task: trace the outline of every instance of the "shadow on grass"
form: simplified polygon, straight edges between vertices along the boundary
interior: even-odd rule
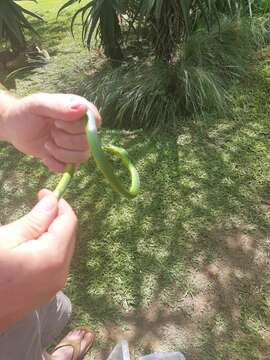
[[[140,131],[132,132],[107,130],[103,132],[104,141],[113,141],[127,148],[141,175],[142,194],[130,203],[109,190],[92,164],[80,168],[72,186],[66,197],[76,209],[80,220],[79,241],[68,283],[68,292],[74,304],[74,323],[91,324],[98,332],[98,357],[105,358],[113,345],[121,337],[127,337],[137,354],[157,350],[183,351],[188,359],[260,359],[269,356],[269,334],[270,316],[268,299],[269,291],[269,242],[267,235],[270,229],[269,210],[262,200],[267,200],[268,194],[264,194],[269,178],[268,105],[260,103],[270,90],[269,83],[264,83],[259,89],[243,93],[235,108],[235,118],[214,120],[207,118],[187,123],[177,133],[153,135]],[[3,146],[0,150],[1,166],[1,199],[4,221],[16,218],[22,211],[26,211],[34,201],[36,191],[45,185],[51,188],[55,181],[35,160],[19,156],[14,150]]]
[[[227,119],[220,122],[200,122],[187,126],[181,134],[152,136],[140,132],[136,135],[124,133],[124,144],[129,150],[142,175],[143,194],[131,204],[112,195],[103,196],[98,177],[92,176],[91,189],[88,193],[88,183],[71,197],[76,198],[82,190],[83,195],[77,204],[81,224],[80,235],[81,239],[73,269],[71,285],[73,299],[77,305],[78,321],[82,314],[90,314],[85,321],[105,325],[105,330],[101,334],[102,359],[118,338],[127,337],[137,350],[143,352],[162,349],[184,351],[188,359],[224,359],[237,353],[240,359],[258,359],[269,351],[268,341],[263,335],[264,330],[267,334],[270,317],[266,296],[269,292],[268,260],[269,244],[267,237],[270,224],[267,210],[261,203],[261,185],[269,180],[265,158],[268,150],[267,137],[261,135],[268,127],[266,119],[257,126],[251,113],[249,118]],[[113,139],[120,133],[112,132]]]
[[[66,14],[66,17],[53,18],[55,20],[46,21],[46,15],[43,22],[36,20],[32,20],[31,23],[36,30],[36,34],[28,34],[27,39],[27,48],[26,53],[29,58],[25,64],[18,65],[15,73],[14,69],[1,74],[0,75],[0,81],[3,81],[12,72],[12,78],[4,84],[10,89],[16,89],[16,83],[18,79],[21,83],[24,79],[26,83],[31,81],[33,77],[37,77],[35,81],[40,85],[41,92],[46,85],[49,75],[53,76],[55,78],[58,70],[55,66],[51,66],[53,70],[48,66],[44,67],[47,63],[37,58],[34,50],[37,46],[42,50],[46,50],[51,58],[48,64],[55,63],[57,57],[61,57],[60,64],[67,62],[65,57],[79,55],[79,51],[76,42],[80,43],[82,39],[73,40],[70,28],[69,15],[71,14]],[[77,31],[75,31],[75,36],[78,36]]]

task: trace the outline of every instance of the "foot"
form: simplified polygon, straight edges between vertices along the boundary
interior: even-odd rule
[[[57,349],[52,353],[51,358],[53,360],[73,360],[82,359],[85,354],[92,344],[94,340],[94,334],[84,329],[77,328],[68,333],[66,337],[61,340],[60,345],[65,344]],[[73,358],[75,350],[72,344],[77,343],[76,345],[78,348],[78,357]],[[69,346],[69,342],[71,343]]]

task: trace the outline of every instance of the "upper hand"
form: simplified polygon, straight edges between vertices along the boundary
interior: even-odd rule
[[[86,161],[89,157],[89,148],[85,134],[83,117],[88,109],[92,111],[95,116],[98,127],[101,122],[100,116],[95,106],[82,97],[75,95],[53,94],[36,94],[20,99],[14,99],[5,114],[5,121],[7,140],[13,144],[16,148],[26,154],[35,156],[41,159],[44,164],[53,171],[59,172],[63,172],[66,164],[71,163],[77,164]]]

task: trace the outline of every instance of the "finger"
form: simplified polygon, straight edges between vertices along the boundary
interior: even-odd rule
[[[66,256],[70,256],[73,254],[76,237],[75,235],[76,233],[78,221],[76,216],[74,212],[68,203],[63,199],[59,200],[58,216],[50,226],[48,230],[48,236],[49,234],[53,240],[58,242],[61,250],[66,252]]]
[[[48,195],[53,194],[53,192],[47,189],[43,189],[39,191],[38,194],[38,199],[39,201],[44,197]]]
[[[54,220],[49,227],[47,232],[40,236],[37,241],[31,241],[24,243],[21,249],[29,252],[29,249],[34,256],[33,261],[37,263],[37,267],[40,268],[41,254],[43,259],[49,255],[49,261],[56,262],[64,271],[68,268],[73,254],[76,240],[77,218],[71,207],[65,200],[61,199],[58,204],[58,213]]]
[[[95,106],[88,101],[84,98],[77,95],[69,94],[53,94],[42,93],[38,94],[35,94],[25,98],[24,100],[26,104],[30,106],[30,111],[36,115],[49,117],[52,119],[57,120],[72,121],[77,120],[83,117],[88,109],[92,111],[95,117],[98,124],[102,123],[101,122],[101,118],[98,111]]]
[[[66,165],[64,163],[57,160],[52,156],[50,156],[48,155],[47,157],[42,159],[42,163],[46,166],[48,167],[48,169],[54,172],[59,173],[63,173],[65,169]]]
[[[55,124],[55,127],[63,130],[68,133],[73,134],[84,134],[85,132],[85,123],[83,119],[78,120],[80,121],[66,122],[68,121],[59,120],[55,121],[54,126]]]
[[[60,199],[58,203],[58,211],[57,215],[53,221],[48,228],[47,233],[43,234],[40,240],[45,239],[44,236],[48,236],[46,235],[49,234],[55,238],[55,241],[62,243],[65,247],[67,242],[72,241],[75,235],[77,228],[78,221],[76,215],[71,207],[64,199]]]
[[[8,234],[12,234],[14,239],[14,247],[16,247],[25,242],[25,241],[34,240],[38,238],[46,232],[58,213],[58,203],[56,197],[50,193],[41,199],[33,209],[27,214],[18,220],[12,223],[5,226],[3,230]],[[9,244],[10,247],[13,244]]]
[[[58,207],[58,217],[67,216],[71,217],[72,219],[73,224],[75,223],[75,229],[76,231],[77,222],[77,218],[75,213],[72,208],[68,203],[67,201],[62,198],[59,200]],[[58,220],[56,218],[55,220],[51,225],[48,230],[50,232],[55,230],[54,226],[56,226]]]
[[[53,129],[51,132],[54,142],[58,147],[70,150],[81,151],[89,151],[89,146],[85,135],[84,134],[78,135],[72,135],[58,129]]]
[[[58,209],[58,203],[56,197],[51,193],[42,198],[32,210],[22,218],[18,222],[18,226],[21,227],[21,231],[26,239],[36,239],[44,233],[48,228],[51,223],[54,219],[57,213]]]
[[[46,142],[45,147],[48,153],[59,162],[66,163],[75,163],[75,164],[87,161],[89,157],[89,151],[73,151],[61,148],[51,141],[47,141],[49,142]]]

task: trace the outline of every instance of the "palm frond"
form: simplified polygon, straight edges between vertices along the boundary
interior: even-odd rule
[[[0,3],[0,40],[5,41],[9,41],[12,47],[15,51],[25,46],[25,39],[24,30],[26,29],[32,32],[36,31],[28,20],[25,15],[30,16],[39,20],[43,20],[40,16],[24,8],[13,0],[6,0],[1,2]]]
[[[119,23],[118,14],[120,10],[120,0],[93,0],[89,1],[75,12],[71,21],[71,30],[73,34],[75,22],[78,16],[81,15],[82,23],[82,42],[90,49],[94,35],[98,34],[105,51],[105,54],[110,58],[117,61],[122,60],[123,57],[120,45],[121,35],[121,29]],[[58,15],[65,9],[77,2],[82,2],[79,0],[69,0],[58,10]]]
[[[197,115],[207,111],[214,111],[222,114],[231,106],[231,100],[228,90],[231,82],[243,76],[248,76],[248,68],[253,50],[252,34],[247,22],[237,19],[233,21],[229,18],[220,18],[220,23],[213,27],[209,33],[206,29],[199,29],[188,38],[182,48],[177,61],[169,65],[164,61],[146,62],[141,61],[122,64],[119,68],[112,68],[108,66],[95,73],[85,77],[82,81],[79,92],[86,97],[90,97],[100,107],[105,124],[112,126],[131,128],[139,127],[150,128],[164,128],[180,121],[184,121],[186,116],[193,114]]]

